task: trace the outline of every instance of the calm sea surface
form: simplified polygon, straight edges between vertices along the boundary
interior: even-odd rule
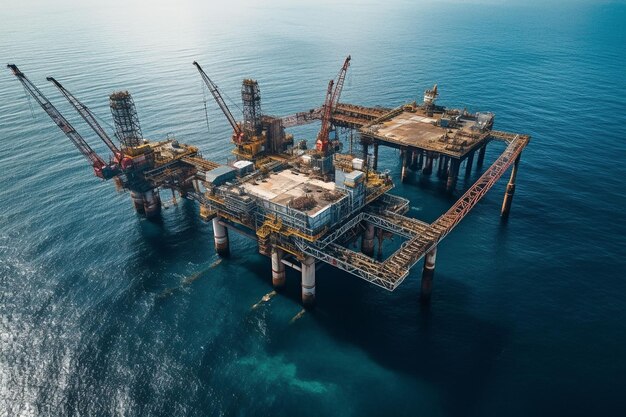
[[[534,139],[523,154],[510,221],[502,225],[499,210],[506,180],[499,183],[440,247],[432,305],[426,310],[419,303],[420,264],[397,291],[389,293],[336,269],[324,268],[317,273],[318,308],[291,322],[301,310],[299,276],[290,270],[286,292],[255,309],[251,307],[271,290],[270,261],[257,253],[253,242],[231,233],[232,258],[220,262],[214,253],[211,227],[198,219],[198,207],[190,201],[164,211],[162,224],[151,223],[134,214],[128,194],[117,194],[112,183],[99,181],[77,151],[31,99],[32,112],[22,87],[6,68],[0,74],[0,416],[383,416],[625,416],[626,404],[626,4],[522,7],[404,2],[342,6],[312,2],[209,4],[188,0],[177,5],[123,2],[101,4],[4,1],[0,7],[0,63],[17,63],[100,152],[106,150],[45,77],[54,76],[110,124],[108,93],[123,88],[133,92],[145,137],[162,140],[171,131],[183,142],[197,145],[208,159],[223,160],[230,156],[229,127],[213,101],[208,101],[208,129],[200,77],[191,63],[197,59],[225,93],[239,105],[241,78],[253,77],[259,80],[264,113],[281,115],[321,105],[327,81],[336,75],[347,53],[353,58],[342,100],[389,107],[418,98],[424,89],[439,82],[441,104],[496,112],[496,129],[527,133]],[[455,200],[444,194],[437,179],[413,176],[393,192],[411,199],[410,215],[432,221]],[[400,169],[397,151],[383,150],[380,164],[397,178]],[[295,130],[296,138],[313,138],[316,125]],[[503,146],[493,143],[486,157],[492,162]],[[460,182],[456,197],[480,172]]]

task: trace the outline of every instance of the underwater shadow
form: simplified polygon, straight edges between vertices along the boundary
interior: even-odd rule
[[[318,288],[317,309],[310,315],[334,338],[356,346],[364,351],[380,365],[394,372],[405,374],[429,382],[440,389],[449,415],[469,416],[474,414],[495,365],[509,338],[508,331],[498,324],[476,316],[471,310],[467,299],[471,289],[459,279],[437,273],[431,303],[420,302],[419,285],[414,282],[390,293],[342,272],[330,270],[323,276],[318,276]],[[437,282],[445,281],[445,289],[437,288]],[[419,282],[419,276],[414,275],[406,279]]]

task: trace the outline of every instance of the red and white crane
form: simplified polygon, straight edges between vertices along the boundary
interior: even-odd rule
[[[321,128],[316,141],[316,150],[324,154],[328,153],[329,142],[329,135],[331,127],[331,119],[335,108],[339,100],[344,83],[347,71],[351,60],[351,56],[348,56],[345,60],[343,65],[339,73],[336,84],[332,79],[329,83],[323,110]]]

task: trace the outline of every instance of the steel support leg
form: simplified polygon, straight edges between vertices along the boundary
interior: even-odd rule
[[[513,166],[510,179],[508,183],[503,202],[501,213],[501,217],[506,219],[509,215],[512,202],[515,190],[515,185],[519,162],[521,157],[521,153],[516,159]]]
[[[219,223],[219,217],[212,218],[212,222],[214,234],[215,249],[218,255],[222,257],[226,257],[230,255],[229,248],[229,243],[228,232],[225,226]]]
[[[436,256],[437,250],[436,246],[426,253],[425,258],[422,277],[421,282],[421,299],[425,301],[431,300],[430,299],[433,285],[433,281],[435,269]]]

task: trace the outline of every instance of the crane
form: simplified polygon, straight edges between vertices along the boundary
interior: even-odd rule
[[[244,140],[244,132],[228,108],[218,88],[203,70],[196,60],[193,63],[197,68],[203,80],[209,89],[215,100],[233,128],[233,134],[232,138],[234,143],[241,144]]]
[[[333,91],[333,79],[329,84],[323,109],[322,121],[320,131],[318,134],[316,142],[316,150],[325,154],[327,154],[329,142],[329,134],[331,127],[331,121],[332,115],[340,97],[347,72],[350,63],[351,57],[350,54],[345,60],[343,65],[338,75],[337,81]]]
[[[321,129],[317,137],[316,146],[316,150],[325,154],[327,152],[329,140],[330,122],[331,117],[332,113],[332,101],[334,80],[331,79],[329,82],[324,106],[323,108],[322,123]]]
[[[336,84],[335,91],[333,97],[333,111],[337,104],[338,104],[343,87],[348,68],[351,60],[350,54],[346,59],[340,71],[338,76],[338,80]]]
[[[66,89],[55,79],[52,77],[47,77],[46,79],[54,84],[81,116],[101,139],[112,152],[115,158],[115,162],[119,163],[122,161],[123,155],[113,142],[109,136],[96,119],[91,110],[82,103]]]
[[[88,159],[94,170],[95,175],[104,179],[109,179],[115,176],[119,173],[119,167],[115,163],[107,165],[104,161],[87,143],[83,138],[65,118],[30,80],[13,64],[6,65],[18,79],[27,91],[72,142],[83,155],[84,157]]]

